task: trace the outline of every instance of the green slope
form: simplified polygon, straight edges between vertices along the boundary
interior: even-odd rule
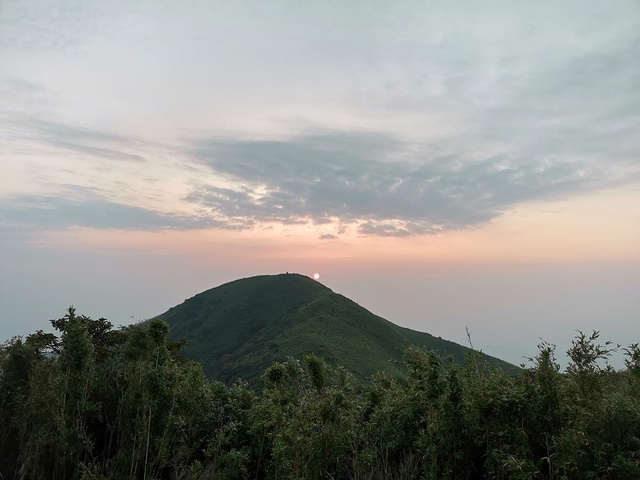
[[[358,377],[365,378],[380,370],[398,376],[402,369],[396,362],[402,358],[402,349],[411,344],[425,346],[444,355],[453,355],[456,361],[462,361],[469,350],[457,344],[423,333],[400,327],[366,310],[344,296],[335,293],[315,280],[295,273],[269,276],[260,276],[234,281],[201,293],[159,316],[171,326],[171,337],[175,339],[186,338],[190,344],[185,351],[187,355],[202,362],[206,373],[211,377],[227,382],[240,378],[255,380],[273,361],[281,361],[290,356],[299,358],[308,353],[315,353],[332,364],[342,365]],[[517,367],[489,356],[484,357],[490,363],[512,371]]]

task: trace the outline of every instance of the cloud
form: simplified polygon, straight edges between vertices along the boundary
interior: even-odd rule
[[[293,10],[285,4],[257,6],[260,14],[232,3],[222,6],[199,5],[186,10],[179,6],[158,10],[92,1],[53,10],[40,0],[10,0],[0,16],[5,27],[0,35],[11,75],[0,78],[0,109],[8,118],[0,126],[0,149],[15,166],[30,161],[36,168],[19,170],[28,191],[52,191],[51,184],[79,182],[101,188],[101,196],[118,204],[147,202],[192,213],[194,207],[219,228],[252,228],[261,223],[331,225],[364,235],[405,236],[471,228],[489,221],[522,202],[574,195],[638,178],[640,82],[640,14],[633,0],[610,5],[595,1],[537,2],[527,5],[505,2],[488,7],[465,1],[464,9],[449,4],[391,3],[370,8],[351,3],[337,9],[313,3]],[[168,144],[157,148],[134,137],[139,134]],[[156,65],[174,65],[172,71],[158,77]],[[100,128],[127,128],[126,135],[110,134]],[[207,137],[190,129],[219,132],[217,137]],[[89,199],[86,204],[101,208],[102,200]],[[199,135],[199,141],[183,142],[188,135]],[[59,205],[69,216],[76,207]]]
[[[428,146],[408,144],[382,134],[321,132],[275,141],[263,141],[210,139],[197,143],[192,153],[219,175],[240,187],[224,188],[202,185],[186,198],[232,221],[293,223],[302,222],[325,223],[328,219],[337,223],[360,223],[359,232],[366,235],[403,236],[469,228],[488,221],[521,202],[565,196],[602,187],[628,177],[627,165],[544,155],[531,158],[520,158],[506,154],[482,157],[472,152],[443,156],[433,155]],[[633,174],[638,178],[638,167]]]
[[[317,237],[321,240],[331,240],[338,239],[339,237],[335,235],[331,234],[324,234]]]
[[[221,228],[235,228],[227,221],[218,221],[210,217],[203,218],[155,211],[140,207],[115,203],[103,198],[85,189],[76,188],[74,192],[67,192],[67,196],[25,195],[4,199],[0,207],[0,224],[3,228],[5,240],[21,238],[32,233],[61,230],[75,227],[103,229],[140,230]]]
[[[95,157],[101,157],[114,160],[119,160],[141,162],[146,162],[145,158],[139,155],[127,153],[121,151],[105,148],[94,147],[87,145],[78,144],[52,139],[47,139],[46,141],[49,145],[74,152]]]
[[[132,150],[149,143],[134,138],[102,131],[74,126],[63,123],[16,116],[12,121],[13,139],[34,141],[38,143],[73,152],[86,156],[120,161],[145,162],[145,158],[139,154],[131,153]]]
[[[39,111],[42,106],[50,102],[49,93],[42,84],[17,77],[0,75],[0,113],[3,115]]]
[[[81,51],[86,44],[104,35],[104,28],[109,25],[108,20],[113,28],[113,15],[117,10],[117,1],[112,5],[105,5],[100,2],[63,2],[56,5],[40,0],[6,0],[0,12],[0,20],[3,24],[3,28],[0,34],[0,46],[26,50],[36,50],[74,52]]]
[[[418,222],[405,222],[396,220],[391,222],[367,221],[359,225],[358,229],[358,233],[364,236],[402,237],[405,237],[416,234],[428,234],[437,233],[443,230],[439,228],[428,228],[424,223]]]

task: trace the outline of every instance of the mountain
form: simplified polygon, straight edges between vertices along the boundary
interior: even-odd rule
[[[332,364],[342,365],[357,377],[366,378],[378,371],[384,371],[392,375],[401,375],[402,367],[396,362],[402,359],[403,349],[410,344],[424,346],[445,355],[452,355],[457,362],[462,362],[470,349],[431,335],[398,326],[370,312],[349,299],[331,290],[317,281],[298,273],[260,276],[237,280],[203,292],[172,308],[160,316],[171,328],[171,339],[188,339],[189,345],[185,350],[186,355],[203,363],[205,372],[212,378],[227,382],[237,379],[256,380],[271,363],[284,360],[289,356],[300,358],[307,353],[314,353]],[[509,371],[516,371],[517,367],[493,357],[482,355],[487,362]]]

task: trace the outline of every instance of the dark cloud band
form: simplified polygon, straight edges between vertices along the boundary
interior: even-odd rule
[[[604,186],[625,176],[627,172],[595,161],[580,161],[549,157],[520,159],[505,155],[470,158],[464,155],[434,157],[382,135],[346,134],[331,133],[302,136],[286,141],[233,141],[216,139],[199,142],[192,153],[218,174],[242,186],[237,189],[203,185],[192,192],[187,198],[226,218],[245,221],[294,223],[301,222],[325,223],[330,220],[345,223],[359,222],[361,235],[404,236],[468,228],[490,220],[518,203],[564,195]]]

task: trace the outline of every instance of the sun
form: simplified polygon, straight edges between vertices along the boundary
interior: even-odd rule
[[[319,280],[320,276],[319,273],[315,273],[314,272],[313,277],[315,280]]]

